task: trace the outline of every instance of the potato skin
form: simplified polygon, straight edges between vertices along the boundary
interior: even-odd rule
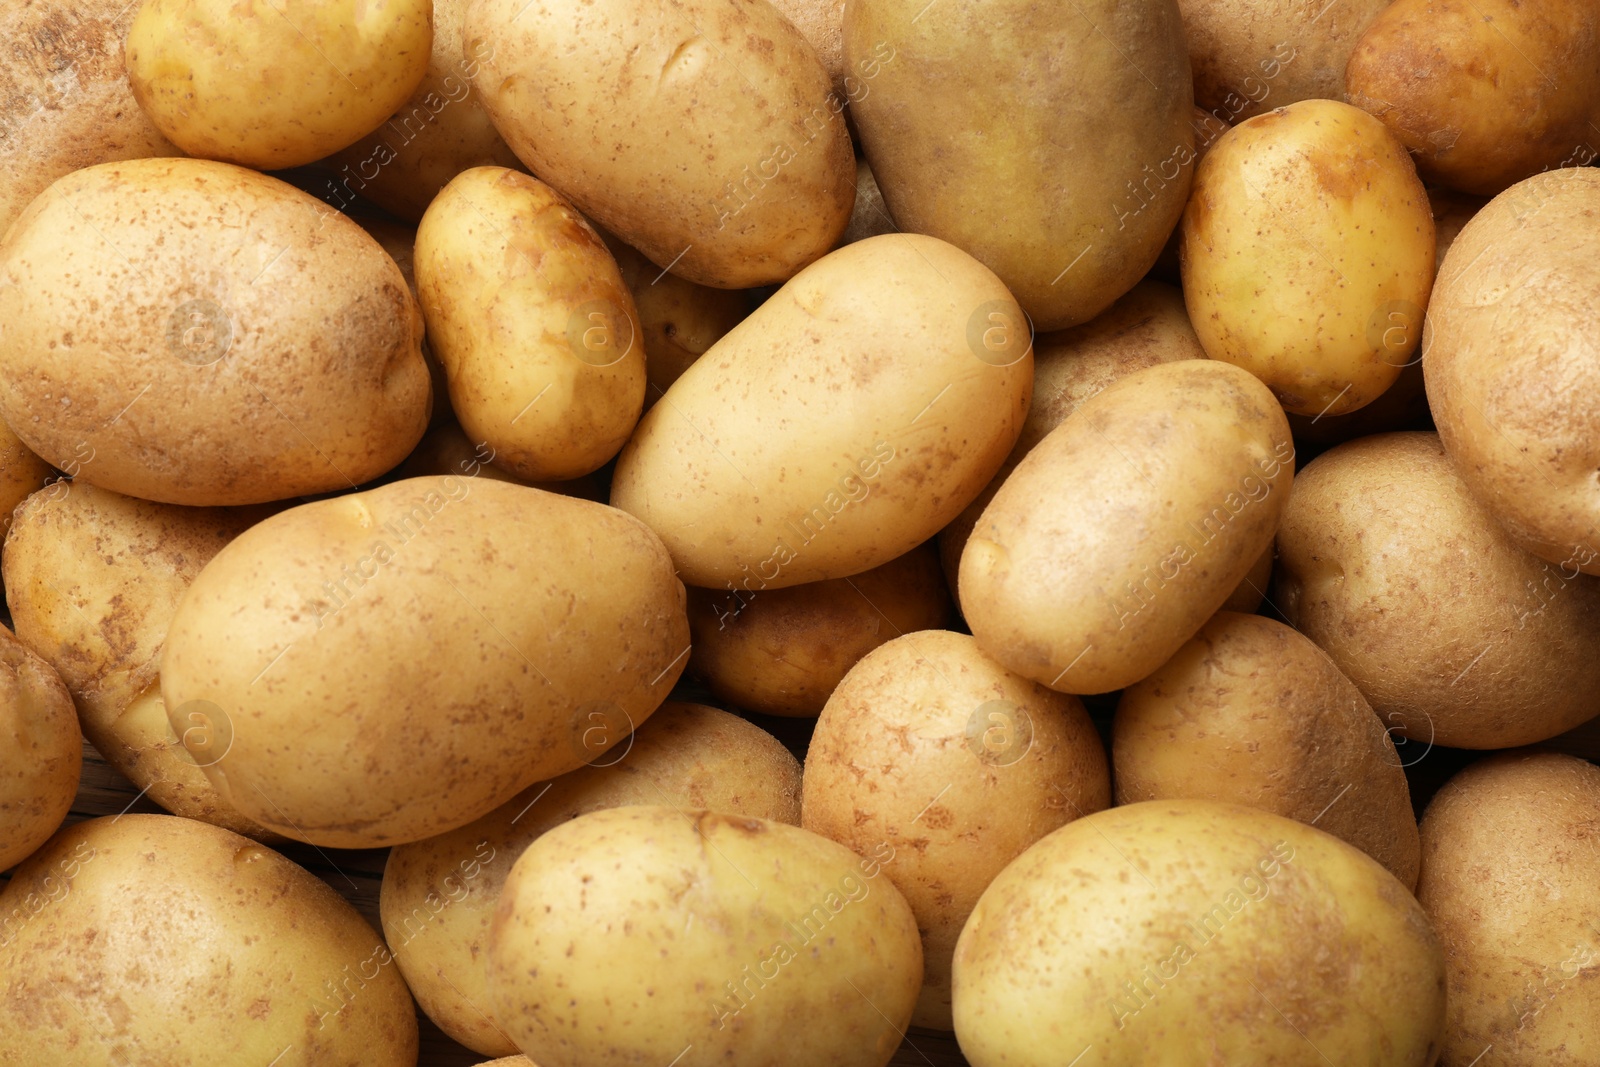
[[[5,743],[0,746],[0,871],[11,869],[45,843],[68,814],[78,787],[82,763],[82,740],[71,696],[54,670],[4,627],[0,627],[0,739]]]
[[[4,537],[12,525],[14,511],[30,495],[44,486],[55,473],[52,467],[30,450],[4,423],[0,421],[0,538]]]
[[[1268,618],[1220,611],[1176,655],[1153,674],[1123,692],[1113,725],[1112,746],[1117,803],[1192,798],[1249,805],[1314,826],[1353,845],[1379,861],[1409,891],[1416,886],[1420,847],[1407,781],[1392,739],[1361,694],[1318,646],[1291,628]]]

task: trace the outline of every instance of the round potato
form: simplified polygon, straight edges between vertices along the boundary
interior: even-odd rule
[[[0,974],[0,1063],[41,1067],[209,1067],[273,1062],[274,1067],[415,1067],[419,1050],[413,1003],[385,945],[361,916],[325,883],[277,853],[228,830],[166,815],[127,814],[84,822],[65,829],[25,863],[0,895]]]
[[[982,514],[961,557],[958,600],[980,648],[1011,670],[1061,691],[1093,694],[1119,689],[1148,675],[1173,655],[1226,602],[1272,542],[1292,479],[1294,452],[1284,414],[1259,380],[1231,365],[1210,360],[1187,360],[1135,370],[1086,401],[1023,459]]]
[[[834,1067],[885,1067],[899,1045],[922,979],[922,957],[913,913],[891,882],[878,876],[897,854],[887,843],[864,859],[832,841],[780,822],[668,807],[626,807],[587,814],[549,831],[530,846],[512,868],[491,925],[487,966],[491,1009],[497,1022],[539,1067],[627,1067],[642,1063],[737,1063],[744,1067],[828,1064]]]
[[[735,715],[702,705],[667,702],[617,750],[554,780],[532,786],[489,814],[451,832],[392,849],[385,867],[379,904],[385,938],[421,1009],[453,1039],[487,1056],[516,1052],[516,1046],[494,1023],[490,1012],[484,967],[491,918],[513,863],[532,842],[554,827],[588,812],[631,805],[662,805],[800,824],[801,769],[797,760],[771,735]]]
[[[71,696],[52,667],[4,628],[0,626],[0,738],[5,742],[0,748],[0,871],[8,870],[37,850],[56,830],[69,811],[77,790],[82,762],[82,740]]]
[[[1305,100],[1243,122],[1223,135],[1202,160],[1182,223],[1181,263],[1184,294],[1199,339],[1210,357],[1243,366],[1267,383],[1287,411],[1312,416],[1344,414],[1371,402],[1391,386],[1416,345],[1435,270],[1435,232],[1429,201],[1403,146],[1378,121],[1358,109],[1334,101]]]
[[[1271,619],[1222,611],[1159,670],[1122,693],[1113,726],[1112,743],[1117,803],[1194,798],[1248,805],[1315,826],[1346,841],[1375,858],[1409,890],[1416,886],[1420,847],[1407,781],[1392,739],[1361,694],[1316,645],[1292,629]]]
[[[867,655],[849,673],[826,703],[807,752],[801,825],[866,855],[886,841],[898,858],[884,872],[909,903],[923,937],[925,974],[912,1025],[951,1030],[950,966],[957,939],[977,899],[1001,870],[1040,838],[1077,817],[1109,807],[1111,796],[1106,754],[1081,702],[1015,675],[984,655],[969,635],[926,630],[902,636]]]
[[[1147,802],[1110,809],[1070,823],[1037,843],[1001,873],[981,898],[958,942],[955,959],[955,1024],[962,1051],[973,1067],[1060,1067],[1077,1056],[1077,1067],[1137,1067],[1144,1064],[1354,1064],[1431,1067],[1438,1056],[1445,1022],[1445,973],[1440,945],[1419,904],[1378,862],[1329,834],[1258,809],[1201,800]]]
[[[1473,749],[1503,748],[1544,741],[1600,713],[1600,580],[1580,573],[1576,557],[1557,566],[1521,550],[1475,501],[1432,433],[1397,433],[1363,438],[1334,448],[1306,466],[1297,479],[1278,537],[1277,603],[1290,623],[1325,650],[1388,726],[1414,741]]]

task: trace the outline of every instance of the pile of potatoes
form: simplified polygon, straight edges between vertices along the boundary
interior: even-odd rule
[[[974,1067],[1277,1065],[1592,1067],[1600,1062],[1600,766],[1539,745],[1600,716],[1600,171],[1600,8],[1573,0],[1075,0],[590,0],[3,1],[0,19],[0,566],[9,626],[0,641],[0,1063],[48,1067],[414,1067],[421,1016],[482,1059],[522,1067],[878,1067],[944,1031]],[[388,849],[374,926],[284,849]],[[162,811],[72,819],[86,743]],[[1411,790],[1435,747],[1478,753],[1430,799]]]

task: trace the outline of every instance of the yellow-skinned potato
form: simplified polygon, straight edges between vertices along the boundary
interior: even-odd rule
[[[1033,846],[999,876],[981,898],[955,950],[956,1035],[971,1067],[1060,1067],[1078,1056],[1076,1067],[1243,1064],[1433,1067],[1445,1024],[1445,973],[1440,945],[1419,904],[1378,862],[1329,834],[1257,809],[1206,800],[1148,802],[1115,808],[1074,821]]]
[[[1287,411],[1305,415],[1342,414],[1371,402],[1393,383],[1418,341],[1435,268],[1435,235],[1430,204],[1403,146],[1378,121],[1359,109],[1329,100],[1307,100],[1252,118],[1225,133],[1201,162],[1182,225],[1181,259],[1184,294],[1195,329],[1210,358],[1243,366],[1267,383]]]
[[[162,133],[187,154],[263,169],[282,169],[310,163],[349,145],[379,125],[412,95],[428,68],[432,37],[432,9],[429,0],[391,0],[377,5],[356,0],[285,0],[284,5],[239,5],[226,0],[143,0],[127,35],[126,60],[134,97]]]
[[[32,493],[44,486],[54,473],[54,469],[24,445],[4,422],[0,422],[0,539],[10,529],[15,509]]]
[[[936,236],[967,251],[997,273],[1041,332],[1086,323],[1149,272],[1182,211],[1193,173],[1192,84],[1177,0],[1143,0],[1128,8],[1112,0],[1083,0],[1081,5],[1034,4],[1025,0],[930,7],[925,0],[857,0],[845,6],[844,53],[851,67],[875,61],[877,72],[850,108],[890,213],[902,230]],[[1062,100],[1115,101],[1115,106],[1062,107]],[[1109,36],[1096,24],[1114,24]]]
[[[47,841],[67,815],[77,791],[82,763],[82,740],[71,696],[53,668],[6,629],[0,626],[0,759],[0,872],[12,868]]]
[[[953,605],[934,546],[926,544],[890,562],[854,576],[744,595],[728,590],[689,589],[689,617],[693,650],[689,670],[703,677],[712,691],[721,699],[746,710],[782,716],[815,716],[852,666],[872,650],[906,633],[944,628],[950,623]]]
[[[479,167],[456,176],[431,204],[418,229],[416,263],[418,290],[431,342],[446,372],[451,406],[469,438],[489,443],[500,466],[529,481],[563,480],[589,474],[609,460],[629,437],[644,403],[646,371],[640,324],[633,300],[606,246],[581,215],[547,185],[523,173],[499,167]]]
[[[1117,803],[1192,798],[1251,805],[1311,825],[1344,840],[1378,860],[1409,890],[1416,886],[1420,846],[1406,778],[1392,739],[1359,691],[1318,647],[1294,630],[1268,618],[1221,611],[1161,669],[1122,693],[1111,734]]]
[[[988,482],[1015,441],[1027,409],[1033,365],[1026,320],[999,280],[978,262],[946,243],[921,235],[885,235],[842,247],[796,276],[695,363],[646,415],[617,462],[611,503],[638,516],[662,537],[686,583],[752,592],[858,574],[904,554],[948,524]]]
[[[773,6],[798,29],[817,54],[829,76],[835,94],[848,100],[854,100],[851,90],[855,88],[856,80],[846,81],[846,76],[850,71],[844,58],[842,32],[844,0],[774,0]]]
[[[610,747],[655,711],[681,672],[689,649],[682,588],[660,543],[643,525],[610,507],[499,481],[446,476],[412,479],[287,510],[250,529],[206,565],[174,615],[163,654],[161,686],[172,719],[193,702],[222,724],[209,735],[185,734],[184,740],[220,793],[243,813],[285,836],[332,847],[380,847],[436,835],[486,814],[532,783],[579,767]]]
[[[1225,603],[1273,541],[1292,477],[1294,452],[1283,413],[1259,380],[1229,364],[1210,360],[1186,360],[1143,369],[1121,378],[1090,399],[1031,451],[1007,479],[980,518],[960,559],[959,602],[980,648],[1011,670],[1063,692],[1105,693],[1141,680],[1167,660]]]
[[[630,805],[662,805],[800,824],[801,769],[797,760],[771,735],[735,715],[702,705],[668,702],[615,751],[601,756],[592,764],[524,791],[489,814],[453,831],[393,849],[385,866],[380,903],[384,935],[421,1009],[453,1039],[487,1056],[516,1052],[516,1045],[492,1022],[484,968],[491,919],[511,866],[532,842],[554,827],[589,812]]]
[[[430,386],[420,351],[422,317],[398,267],[358,225],[285,182],[228,164],[192,159],[156,159],[103,164],[63,177],[31,204],[0,247],[0,415],[32,451],[83,481],[146,499],[200,506],[259,503],[355,486],[398,464],[421,437],[428,418]]]
[[[714,0],[640,6],[628,0],[600,0],[575,10],[551,0],[472,0],[466,17],[465,50],[484,59],[478,88],[497,128],[522,162],[599,224],[658,264],[693,282],[721,288],[744,288],[781,282],[832,248],[849,219],[854,189],[854,156],[841,114],[845,101],[831,92],[829,75],[803,35],[770,5]]]
[[[781,822],[665,807],[627,807],[586,814],[543,835],[525,851],[508,876],[491,926],[488,959],[489,992],[494,1019],[539,1067],[624,1067],[644,1063],[737,1063],[742,1067],[788,1067],[795,1064],[886,1067],[899,1044],[922,979],[922,958],[915,921],[905,901],[883,873],[898,853],[885,844],[864,859],[837,843]]]
[[[895,850],[896,860],[884,872],[909,902],[923,937],[925,976],[912,1025],[951,1030],[950,966],[958,936],[978,898],[1004,867],[1039,839],[1073,819],[1111,805],[1107,755],[1080,701],[1017,676],[985,656],[968,635],[937,631],[906,634],[869,654],[850,671],[823,709],[807,753],[802,826],[867,855],[883,841]]]
[[[0,896],[0,973],[5,974],[5,996],[0,998],[0,1063],[22,1067],[215,1067],[220,1064],[269,1064],[279,1067],[415,1067],[419,1050],[414,1006],[385,946],[367,922],[327,884],[272,850],[229,831],[182,818],[138,813],[83,822],[65,829],[21,867]]]

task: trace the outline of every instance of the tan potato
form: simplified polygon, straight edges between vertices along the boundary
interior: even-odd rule
[[[423,1011],[453,1039],[487,1056],[516,1052],[516,1045],[493,1023],[484,969],[491,917],[513,863],[532,842],[554,827],[589,812],[630,805],[662,805],[682,809],[702,809],[799,825],[801,769],[797,760],[771,735],[734,715],[703,705],[667,702],[618,749],[573,772],[527,789],[489,814],[445,834],[393,848],[385,867],[380,902],[384,934],[402,973]]]
[[[0,871],[9,870],[34,852],[51,837],[68,813],[77,792],[82,762],[82,740],[71,696],[52,667],[4,628],[0,626],[0,739],[5,743],[0,746]]]
[[[835,94],[846,97],[853,86],[853,80],[847,83],[846,76],[851,71],[844,58],[842,31],[844,0],[773,0],[773,5],[781,15],[796,27],[815,51],[828,74]]]
[[[936,552],[930,542],[880,566],[854,576],[750,594],[690,588],[689,613],[692,649],[689,670],[702,676],[716,697],[749,711],[782,716],[816,716],[844,676],[863,656],[889,641],[914,631],[943,629],[951,622],[953,605]]]
[[[884,871],[910,904],[923,938],[925,974],[912,1025],[951,1030],[950,967],[957,939],[977,899],[1002,869],[1037,840],[1071,820],[1111,805],[1110,783],[1104,747],[1080,701],[1015,675],[984,655],[969,635],[925,630],[900,637],[865,656],[845,677],[821,714],[807,754],[802,826],[866,855],[886,841],[898,857]]]
[[[959,602],[980,648],[1013,671],[1063,692],[1107,693],[1136,682],[1164,663],[1225,603],[1271,543],[1288,496],[1294,453],[1284,414],[1258,379],[1224,362],[1187,360],[1133,371],[1092,397],[1030,452],[1007,479],[978,522],[960,560]]]
[[[1222,611],[1159,670],[1122,693],[1112,730],[1117,803],[1194,798],[1249,805],[1314,826],[1346,841],[1375,858],[1409,890],[1416,886],[1420,847],[1407,781],[1392,739],[1361,694],[1319,647],[1292,629],[1270,619]]]
[[[881,191],[868,163],[863,160],[858,162],[856,197],[850,222],[839,241],[840,246],[883,234],[900,232],[889,212]]]
[[[1580,573],[1575,559],[1561,566],[1545,563],[1519,548],[1472,497],[1433,433],[1396,433],[1364,438],[1341,445],[1308,464],[1298,477],[1278,537],[1277,603],[1290,623],[1325,650],[1362,693],[1387,726],[1417,742],[1475,749],[1505,748],[1548,739],[1600,713],[1600,580]]]
[[[4,423],[0,421],[0,538],[4,537],[11,527],[14,511],[28,496],[43,487],[54,473],[54,469],[30,450]]]

